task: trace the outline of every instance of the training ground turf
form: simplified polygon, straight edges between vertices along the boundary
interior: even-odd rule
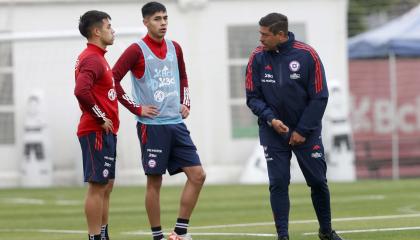
[[[361,181],[354,183],[330,183],[331,199],[333,214],[333,227],[347,240],[420,240],[420,179],[396,181]],[[65,240],[86,239],[86,229],[83,209],[84,187],[74,188],[27,189],[0,189],[0,240]],[[268,196],[268,187],[264,185],[229,185],[215,186],[209,185],[204,188],[190,224],[190,231],[195,240],[276,240]],[[113,240],[150,240],[149,227],[144,207],[144,187],[124,187],[116,186],[112,195],[110,213],[110,233]],[[303,184],[292,184],[290,188],[291,206],[289,231],[292,240],[301,240],[317,239],[316,234],[318,227],[311,203],[309,189]],[[181,186],[163,187],[161,198],[162,210],[162,224],[165,232],[171,231],[177,216],[178,203]]]

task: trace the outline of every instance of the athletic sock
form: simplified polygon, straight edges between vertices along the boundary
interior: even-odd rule
[[[101,226],[101,236],[102,240],[109,240],[108,229],[108,224]]]
[[[101,240],[101,235],[100,234],[96,235],[94,235],[88,234],[88,240]]]
[[[186,219],[178,218],[176,224],[175,228],[174,230],[176,234],[180,235],[184,235],[188,232],[187,231],[189,224],[189,219]]]
[[[161,226],[156,226],[158,227],[151,227],[152,234],[153,238],[153,240],[160,240],[164,238]]]

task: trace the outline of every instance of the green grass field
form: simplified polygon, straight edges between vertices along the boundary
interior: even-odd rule
[[[420,179],[397,181],[360,181],[356,183],[339,183],[329,184],[332,198],[333,226],[345,239],[358,240],[376,239],[381,240],[420,240]],[[0,240],[49,240],[86,239],[85,221],[83,211],[83,201],[85,188],[54,188],[50,189],[0,189]],[[205,186],[190,224],[190,231],[193,235],[194,240],[251,240],[276,239],[268,197],[268,187],[264,185],[223,185],[221,186]],[[113,191],[110,213],[110,228],[112,240],[139,240],[152,239],[147,233],[149,228],[144,207],[144,187],[117,187]],[[318,239],[315,233],[318,227],[309,194],[309,189],[303,184],[294,184],[290,186],[291,208],[289,229],[292,240]],[[170,231],[177,217],[178,202],[181,187],[164,187],[162,194],[162,224],[166,231]]]

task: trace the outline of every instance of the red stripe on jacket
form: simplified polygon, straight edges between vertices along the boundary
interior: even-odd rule
[[[293,45],[294,48],[309,51],[309,52],[314,60],[315,62],[315,89],[316,93],[318,93],[322,90],[323,86],[323,81],[322,76],[321,65],[318,54],[317,54],[315,50],[308,45],[299,42],[295,42]]]
[[[263,51],[263,46],[259,46],[255,49],[254,49],[249,58],[247,69],[246,80],[246,89],[251,91],[253,90],[253,86],[252,75],[253,74],[252,70],[252,66],[254,58],[256,54]]]

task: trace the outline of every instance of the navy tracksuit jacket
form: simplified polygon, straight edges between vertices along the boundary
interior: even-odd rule
[[[321,130],[321,120],[327,104],[328,96],[328,91],[323,66],[316,52],[308,45],[295,40],[293,33],[289,32],[289,40],[285,43],[279,46],[277,51],[263,51],[261,47],[256,48],[252,54],[247,68],[246,85],[246,89],[247,105],[258,118],[261,145],[268,146],[283,146],[286,139],[287,140],[286,147],[291,132],[294,131],[307,138],[313,133],[318,134]],[[290,129],[288,136],[280,136],[267,124],[274,118],[281,119]]]
[[[320,230],[327,233],[331,231],[331,222],[330,199],[326,176],[326,165],[321,136],[321,122],[328,100],[328,91],[323,66],[317,53],[308,45],[295,40],[293,33],[289,32],[289,38],[287,42],[280,44],[276,51],[265,51],[260,47],[256,48],[250,57],[246,73],[246,89],[247,105],[258,118],[260,142],[264,147],[270,183],[270,199],[278,234],[280,237],[288,235],[288,217],[290,206],[288,192],[288,188],[290,181],[290,168],[291,150],[295,153],[300,167],[311,190],[312,201],[320,224]],[[269,124],[273,118],[283,121],[289,128],[289,133],[279,135]],[[293,147],[288,144],[293,130],[307,139],[304,143]]]

